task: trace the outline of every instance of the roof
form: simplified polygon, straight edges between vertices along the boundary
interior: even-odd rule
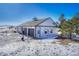
[[[45,21],[51,17],[49,17],[44,19],[39,19],[26,22],[18,26],[29,27],[34,27]]]

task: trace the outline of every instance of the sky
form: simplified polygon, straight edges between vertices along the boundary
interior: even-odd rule
[[[51,17],[54,21],[58,21],[59,16],[63,13],[65,16],[65,18],[69,19],[74,16],[78,11],[79,13],[79,4],[74,3],[76,4],[72,3],[73,4],[69,3],[70,4],[66,3],[5,3],[7,4],[3,3],[5,4],[1,3],[0,4],[0,25],[18,25],[24,22],[32,20],[32,18],[36,17],[39,18],[44,18]]]

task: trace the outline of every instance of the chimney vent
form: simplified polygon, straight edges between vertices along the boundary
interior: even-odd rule
[[[33,19],[34,21],[38,21],[37,17],[34,17]]]

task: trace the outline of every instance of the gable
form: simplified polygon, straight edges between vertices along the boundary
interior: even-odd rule
[[[56,23],[50,18],[48,18],[48,19],[38,25],[39,26],[56,26]]]

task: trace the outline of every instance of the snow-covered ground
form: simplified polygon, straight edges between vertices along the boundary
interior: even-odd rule
[[[26,42],[25,40],[24,42],[20,40],[21,36],[20,34],[16,33],[9,33],[7,34],[0,34],[0,55],[5,56],[67,56],[72,55],[79,56],[79,43],[72,43],[72,42],[67,45],[57,43],[59,40],[57,39],[52,39],[48,40],[50,39],[40,40],[35,40],[31,38],[28,38],[28,40],[26,36]],[[56,43],[52,43],[55,42],[56,42]]]
[[[38,43],[35,41],[33,42],[29,42],[31,43],[25,42],[16,42],[9,44],[6,45],[2,47],[0,47],[0,55],[5,56],[9,56],[7,55],[12,56],[67,56],[71,55],[78,56],[79,54],[79,44],[75,44],[65,45],[54,44],[39,42]]]
[[[2,46],[10,43],[13,42],[19,41],[21,37],[22,36],[17,33],[0,33],[0,46]]]
[[[21,41],[22,34],[21,36],[20,34],[11,32],[12,33],[8,32],[10,33],[0,33],[0,56],[70,56],[74,55],[75,56],[79,56],[79,43],[71,41],[70,42],[66,41],[67,42],[69,43],[63,44],[65,41],[64,42],[63,41],[61,45],[61,42],[63,40],[55,39],[51,39],[53,38],[49,39],[41,39],[43,40],[38,39],[34,39],[30,37],[26,37],[25,35],[25,41],[23,41],[25,42]]]

